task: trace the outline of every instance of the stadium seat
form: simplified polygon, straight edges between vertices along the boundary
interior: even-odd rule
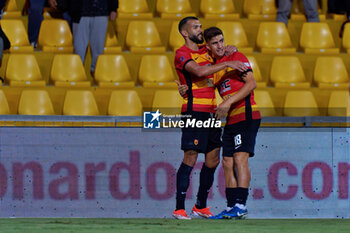
[[[258,106],[261,116],[266,117],[273,116],[277,116],[277,112],[276,112],[274,104],[268,91],[263,91],[257,90],[255,91],[254,92],[254,98]]]
[[[126,44],[129,49],[131,53],[165,53],[165,48],[162,43],[160,39],[159,33],[154,22],[152,21],[130,21],[128,26],[126,38]]]
[[[291,88],[306,89],[310,88],[310,83],[306,81],[304,72],[298,57],[292,56],[275,56],[272,62],[270,76],[271,80],[276,88]]]
[[[41,47],[44,52],[63,53],[73,53],[73,43],[72,34],[69,26],[66,20],[60,19],[47,19],[42,21],[39,33],[38,40],[38,46]]]
[[[216,19],[232,20],[236,20],[240,18],[239,14],[235,12],[235,8],[234,4],[232,0],[201,0],[200,5],[200,10],[204,17],[204,18],[218,20]]]
[[[334,41],[329,27],[327,23],[303,23],[300,39],[300,45],[304,50],[305,54],[339,54],[339,49],[335,47]]]
[[[183,18],[187,16],[195,16],[195,14],[192,10],[191,4],[189,0],[157,0],[156,8],[158,13],[159,13],[161,18],[166,19],[176,19]]]
[[[170,115],[179,114],[181,113],[181,107],[184,100],[183,99],[180,95],[178,91],[179,90],[159,90],[155,92],[153,100],[152,109],[155,111],[159,109],[161,113]]]
[[[316,101],[312,92],[310,91],[304,90],[306,91],[291,91],[287,92],[284,105],[284,115],[287,116],[295,117],[310,116],[319,116],[320,114]]]
[[[0,114],[2,115],[6,115],[10,114],[10,111],[8,102],[6,97],[3,91],[4,90],[0,90]]]
[[[108,115],[119,116],[141,116],[142,114],[142,104],[140,99],[136,91],[134,90],[121,90],[119,91],[113,91],[110,98],[109,102],[108,111]]]
[[[175,80],[174,74],[167,56],[163,55],[144,55],[141,60],[139,72],[138,77],[144,87],[153,87],[162,88],[160,87],[168,88],[170,87],[177,88],[177,84],[173,81]]]
[[[118,18],[125,19],[135,19],[133,18],[142,19],[150,19],[154,16],[153,15],[149,10],[147,0],[119,0],[118,14]]]
[[[20,18],[22,16],[21,12],[18,8],[16,1],[17,0],[8,0],[6,6],[5,4],[3,15],[2,13],[2,18],[5,19]]]
[[[331,116],[350,116],[350,98],[349,91],[333,91],[330,96],[328,107],[328,115]]]
[[[297,49],[293,47],[287,28],[285,24],[281,22],[262,22],[259,27],[256,44],[262,53],[271,54],[278,54],[276,53],[285,54],[295,54]]]
[[[275,0],[244,0],[243,10],[250,20],[275,20],[277,11],[275,4]]]
[[[50,76],[53,81],[55,86],[60,87],[88,87],[92,84],[88,81],[86,76],[84,67],[81,60],[80,56],[76,54],[59,54],[54,57],[52,64],[51,72]]]
[[[67,90],[63,106],[63,114],[66,115],[75,115],[88,116],[99,115],[99,112],[97,104],[95,100],[94,96],[91,91],[85,90]]]
[[[10,86],[45,86],[45,82],[42,77],[37,61],[34,55],[30,54],[10,54],[7,65],[6,70],[6,77],[9,81]]]
[[[314,73],[314,79],[317,84],[320,88],[325,88],[330,89],[335,88],[344,89],[348,89],[349,85],[349,78],[347,70],[343,61],[341,57],[317,57]]]
[[[228,45],[235,45],[241,53],[248,54],[253,53],[253,48],[249,46],[248,40],[244,29],[241,22],[219,22],[215,25],[223,31],[225,42]]]
[[[174,21],[171,26],[169,37],[169,44],[170,48],[174,51],[183,46],[185,41],[184,40],[184,39],[180,33],[178,29],[178,27],[179,21]]]
[[[95,79],[97,82],[99,87],[127,88],[132,88],[136,84],[132,80],[130,74],[129,69],[124,57],[121,55],[115,55],[110,54],[106,55],[100,55],[97,60],[95,72]]]
[[[260,69],[256,60],[253,56],[247,56],[248,59],[253,70],[253,74],[257,85],[257,88],[266,88],[267,83],[264,81],[261,74]]]
[[[1,21],[0,19],[1,27],[11,43],[10,52],[14,52],[27,53],[33,52],[33,47],[30,45],[26,29],[25,28],[22,20],[16,19],[9,19],[11,20],[2,19]]]
[[[121,53],[122,49],[120,45],[119,44],[118,39],[116,34],[116,30],[114,27],[114,23],[110,21],[109,20],[108,25],[106,35],[104,51],[104,54],[110,54]]]
[[[52,102],[47,91],[45,90],[23,90],[20,97],[18,109],[18,114],[23,115],[53,115],[55,114]]]
[[[343,48],[347,51],[348,54],[350,54],[350,25],[348,22],[345,26],[343,34],[342,43]]]

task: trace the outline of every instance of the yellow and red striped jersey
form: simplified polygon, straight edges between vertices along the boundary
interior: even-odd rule
[[[215,112],[216,104],[215,91],[215,87],[213,83],[213,75],[202,78],[192,75],[184,69],[185,65],[190,61],[195,61],[201,66],[210,65],[213,63],[213,59],[210,57],[206,48],[204,45],[200,46],[198,51],[191,50],[191,49],[184,45],[176,51],[175,60],[175,67],[181,84],[186,84],[189,88],[184,97],[184,101],[182,107],[182,112],[189,112],[193,111],[200,112]]]
[[[245,83],[241,77],[242,73],[235,69],[227,68],[214,74],[214,83],[217,87],[221,97],[225,100],[232,96],[237,92],[243,87]],[[245,120],[256,119],[262,119],[256,103],[254,99],[254,92],[252,91],[247,97],[233,104],[230,109],[227,116],[226,121],[226,125],[231,125]],[[225,56],[215,62],[220,63],[226,61],[235,61],[237,60],[243,62],[247,67],[248,65],[248,70],[252,71],[252,69],[248,59],[240,52],[235,52],[229,56]]]

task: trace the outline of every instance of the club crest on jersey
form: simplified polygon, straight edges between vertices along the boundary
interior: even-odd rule
[[[227,79],[220,84],[220,89],[219,87],[220,91],[220,94],[222,94],[227,91],[231,90],[231,87],[229,83],[229,81],[231,80]]]
[[[194,145],[196,145],[196,147],[199,143],[198,139],[195,139],[194,141]]]

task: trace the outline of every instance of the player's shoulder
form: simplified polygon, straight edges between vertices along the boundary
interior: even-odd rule
[[[238,51],[233,53],[228,57],[231,59],[236,60],[240,59],[241,60],[248,60],[246,56],[242,53]]]

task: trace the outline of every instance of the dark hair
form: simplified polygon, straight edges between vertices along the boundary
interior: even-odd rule
[[[184,25],[190,20],[200,20],[196,17],[192,16],[189,16],[184,18],[179,22],[178,27],[178,29],[181,35],[181,31]]]
[[[216,27],[211,27],[209,28],[204,30],[204,37],[207,43],[208,43],[208,41],[214,37],[219,35],[223,35],[223,34],[222,30]]]

